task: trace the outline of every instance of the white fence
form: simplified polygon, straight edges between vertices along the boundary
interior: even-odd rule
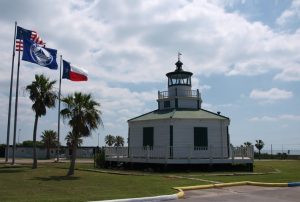
[[[162,147],[164,146],[150,147],[105,147],[105,154],[106,158],[112,158],[117,159],[126,158],[133,159],[137,158],[154,159],[223,159],[233,159],[238,158],[242,159],[247,158],[253,159],[254,154],[253,151],[253,146],[241,147],[230,147],[229,150],[220,149],[211,145],[208,147],[180,146],[170,147],[171,146]]]
[[[16,147],[15,156],[18,158],[32,158],[33,154],[33,150],[32,147]],[[80,158],[93,158],[94,154],[93,153],[93,147],[79,147],[77,150],[77,157]],[[46,157],[46,152],[47,152],[46,148],[39,148],[38,146],[37,151],[37,158],[40,159],[45,159]],[[64,150],[64,152],[61,151],[60,154],[62,156],[69,157],[69,149],[66,147],[61,147],[61,150]],[[56,148],[51,148],[50,151],[50,158],[55,158],[56,156]],[[13,157],[12,156],[12,147],[9,147],[9,158]]]

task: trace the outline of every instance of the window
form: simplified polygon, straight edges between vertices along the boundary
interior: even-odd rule
[[[194,127],[194,150],[207,150],[208,144],[208,138],[207,131],[207,127]]]
[[[149,146],[151,148],[153,147],[154,139],[154,128],[152,127],[144,127],[143,130],[143,146],[145,147]]]
[[[170,108],[170,101],[164,101],[164,108]]]

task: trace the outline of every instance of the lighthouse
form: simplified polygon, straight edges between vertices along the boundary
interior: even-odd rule
[[[235,148],[230,145],[230,138],[229,129],[230,121],[229,117],[201,108],[202,101],[201,94],[198,89],[192,89],[192,80],[193,72],[185,71],[179,53],[178,59],[175,65],[175,70],[167,73],[167,90],[163,91],[158,91],[158,96],[156,100],[158,105],[157,109],[128,120],[128,147],[112,148],[106,148],[105,154],[108,161],[127,162],[138,164],[151,164],[172,165],[187,164],[191,165],[204,164],[234,164],[239,163],[244,164],[248,164],[250,169],[253,168],[253,147],[247,147]]]
[[[191,78],[193,74],[192,72],[184,71],[182,67],[183,63],[180,60],[180,53],[178,53],[178,60],[175,64],[177,68],[175,70],[166,74],[168,81],[168,91],[158,91],[158,97],[157,101],[159,110],[172,109],[200,109],[202,101],[201,96],[198,89],[196,90],[192,90],[192,85]]]

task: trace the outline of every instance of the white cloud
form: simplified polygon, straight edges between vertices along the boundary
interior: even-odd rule
[[[260,90],[256,89],[252,90],[249,96],[251,98],[262,102],[263,103],[268,103],[273,102],[278,100],[282,100],[289,99],[292,97],[293,97],[293,92],[279,89],[277,88],[272,88],[269,90]]]
[[[11,1],[7,0],[0,3],[0,51],[0,95],[1,128],[5,128],[10,75],[12,42],[14,21],[17,20],[20,26],[37,31],[46,42],[49,47],[58,49],[65,59],[88,70],[89,74],[89,81],[85,83],[75,83],[63,80],[62,85],[62,91],[64,95],[77,91],[91,93],[102,105],[103,117],[108,131],[127,131],[127,124],[123,121],[156,108],[157,89],[135,90],[146,84],[160,83],[165,82],[164,74],[175,69],[176,53],[179,49],[183,53],[182,58],[185,70],[193,72],[193,88],[198,88],[202,91],[211,90],[211,86],[198,81],[199,75],[246,75],[250,76],[268,73],[274,70],[279,73],[273,79],[285,81],[298,80],[300,49],[300,32],[288,33],[276,33],[269,27],[259,22],[250,22],[237,13],[226,13],[220,2],[210,1],[164,0],[142,1],[122,1],[117,3],[110,0],[92,1],[74,1],[44,0],[43,2],[34,0],[22,1]],[[24,87],[33,80],[34,74],[43,73],[54,79],[58,79],[58,71],[53,71],[21,61],[20,88]],[[22,123],[32,115],[30,100],[23,100],[19,107]],[[216,111],[216,107],[204,102],[203,106]],[[55,122],[55,114],[49,122]],[[273,101],[285,98],[272,98]],[[33,124],[31,118],[28,124]]]
[[[216,107],[209,103],[202,102],[204,103],[201,104],[201,108],[202,108],[206,110],[213,111],[211,112],[215,111],[216,113]]]
[[[199,79],[198,79],[194,77],[192,79],[192,85],[193,89],[199,89],[200,93],[201,93],[203,92],[211,89],[211,86],[205,84],[201,84]]]
[[[290,81],[300,81],[300,66],[296,67],[291,68],[293,67],[291,67],[284,69],[281,73],[277,74],[274,78],[275,80]]]
[[[300,1],[298,0],[294,0],[296,1],[292,1],[291,7],[286,10],[277,18],[276,23],[281,26],[285,26],[294,21],[299,21],[300,17]]]
[[[251,118],[250,121],[259,122],[257,121],[262,122],[260,121],[264,122],[268,122],[285,121],[300,121],[300,115],[293,115],[289,114],[285,114],[283,115],[273,116],[269,116],[255,117]]]

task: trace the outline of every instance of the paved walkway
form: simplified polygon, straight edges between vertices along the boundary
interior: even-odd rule
[[[210,189],[189,191],[185,191],[185,199],[179,199],[180,201],[187,202],[185,201],[194,202],[198,201],[213,202],[221,201],[224,202],[241,202],[239,201],[248,202],[257,202],[261,201],[266,202],[292,202],[299,201],[300,195],[300,187],[269,187],[247,186],[239,186],[235,187],[218,188]]]

